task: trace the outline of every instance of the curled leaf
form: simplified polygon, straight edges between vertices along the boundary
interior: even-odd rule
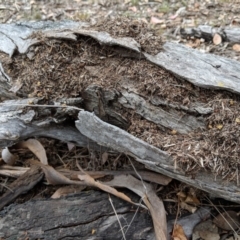
[[[74,181],[69,179],[60,173],[58,172],[52,167],[48,165],[41,164],[41,166],[45,174],[45,176],[49,184],[55,185],[68,184],[76,184],[83,185],[82,183],[78,181]]]
[[[72,193],[78,193],[82,191],[82,190],[86,188],[85,186],[80,186],[73,185],[69,186],[65,186],[60,188],[55,191],[55,193],[50,197],[54,199],[59,198],[63,196],[65,196]]]
[[[17,144],[16,146],[22,148],[27,148],[36,155],[39,160],[40,160],[42,164],[47,165],[48,165],[48,162],[45,149],[39,141],[35,139],[28,139],[27,141],[23,141]]]
[[[11,165],[11,166],[15,164],[15,163],[18,158],[19,157],[11,153],[7,147],[3,149],[2,152],[2,158],[6,164]]]

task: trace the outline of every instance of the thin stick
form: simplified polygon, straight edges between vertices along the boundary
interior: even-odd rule
[[[134,171],[141,181],[145,190],[145,194],[147,191],[147,190],[143,180],[141,176],[137,171],[131,160],[128,155],[126,155],[132,166],[134,170]],[[139,205],[134,214],[134,215],[131,220],[129,224],[128,223],[128,228],[126,229],[125,234],[126,234],[135,218],[137,213],[138,213],[140,207]],[[140,204],[142,204],[143,201],[143,197],[141,197],[139,203]]]
[[[121,229],[121,230],[124,240],[126,240],[126,238],[125,234],[123,230],[123,228],[120,221],[116,211],[115,209],[111,198],[109,194],[109,200],[115,214]]]
[[[237,234],[237,233],[234,229],[229,222],[223,215],[219,210],[206,195],[207,200],[210,202],[210,203],[217,211],[225,221],[235,234]],[[225,213],[227,213],[230,219],[232,219],[233,222],[237,225],[237,224],[229,215],[225,210],[224,208]]]

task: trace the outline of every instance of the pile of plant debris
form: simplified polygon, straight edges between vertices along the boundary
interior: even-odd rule
[[[171,114],[177,111],[181,116],[181,121],[185,119],[186,114],[192,116],[202,123],[202,127],[185,134],[175,129],[170,129],[147,120],[132,109],[124,107],[113,102],[111,107],[125,118],[127,125],[123,128],[133,135],[169,153],[174,159],[176,165],[193,176],[200,169],[205,169],[230,181],[238,179],[239,158],[240,154],[239,145],[240,127],[240,100],[239,95],[225,91],[203,89],[185,81],[181,80],[165,70],[143,58],[122,56],[128,52],[123,52],[121,47],[101,45],[98,41],[86,36],[78,35],[77,41],[63,40],[44,40],[36,46],[32,46],[26,55],[15,54],[11,59],[1,53],[0,58],[5,72],[10,76],[14,84],[20,84],[21,88],[15,93],[19,98],[36,97],[41,98],[44,104],[50,104],[59,99],[67,99],[80,97],[87,101],[84,91],[91,85],[96,85],[103,89],[114,90],[120,98],[123,89],[141,96],[146,102],[163,109]],[[142,50],[155,55],[161,48],[162,44],[161,39],[154,31],[147,28],[146,24],[140,21],[120,20],[116,22],[106,21],[90,27],[94,30],[106,30],[116,37],[133,37],[140,45]],[[210,110],[206,113],[202,114],[197,111],[195,106],[199,104],[203,107]],[[124,89],[126,84],[133,86],[133,89]],[[71,120],[75,120],[78,116],[73,116]]]

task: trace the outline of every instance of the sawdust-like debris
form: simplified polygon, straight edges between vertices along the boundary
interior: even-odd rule
[[[107,18],[100,21],[90,27],[98,31],[103,31],[108,32],[111,36],[116,37],[130,37],[135,39],[141,46],[141,50],[150,54],[154,55],[158,53],[162,48],[163,42],[161,36],[154,29],[150,29],[145,21],[140,20],[136,20],[119,17],[115,19]]]

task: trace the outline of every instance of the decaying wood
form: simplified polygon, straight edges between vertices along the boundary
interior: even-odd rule
[[[154,239],[154,235],[151,218],[147,211],[138,211],[135,216],[136,208],[135,210],[132,205],[113,196],[111,197],[117,216],[116,216],[109,200],[108,194],[97,191],[87,191],[74,196],[60,199],[38,200],[33,200],[20,205],[12,205],[1,212],[0,227],[0,237],[6,239],[18,239],[23,238],[36,239],[40,238],[49,239],[62,239],[66,238],[83,239],[122,239],[123,235],[117,219],[119,219],[124,230],[128,229],[125,234],[127,239]],[[134,201],[138,201],[135,195],[127,193]]]
[[[212,54],[201,53],[200,51],[192,49],[182,45],[168,42],[163,46],[164,50],[155,56],[152,56],[148,54],[145,54],[146,58],[150,61],[160,66],[173,73],[177,77],[188,81],[197,86],[210,89],[217,89],[228,90],[233,92],[240,93],[240,78],[238,73],[240,70],[240,66],[239,62],[228,58],[222,57],[217,56]]]
[[[42,136],[54,138],[69,142],[73,142],[80,146],[100,149],[104,146],[111,149],[135,156],[137,160],[153,171],[161,173],[222,197],[240,203],[237,184],[233,182],[230,183],[208,173],[199,171],[195,177],[186,176],[184,171],[178,168],[169,154],[129,134],[121,129],[128,129],[129,123],[117,110],[130,109],[143,118],[154,123],[161,129],[173,129],[182,134],[187,134],[197,129],[206,130],[206,120],[202,117],[214,112],[211,108],[207,107],[200,101],[189,106],[183,103],[176,105],[155,97],[151,99],[146,99],[130,80],[120,82],[121,87],[117,89],[105,89],[95,84],[87,86],[81,93],[83,104],[79,103],[75,105],[68,104],[68,107],[61,107],[61,103],[54,103],[54,107],[59,108],[54,114],[51,110],[51,106],[35,107],[41,103],[41,98],[21,99],[4,101],[0,106],[0,147],[10,146],[22,139],[34,136]],[[85,36],[93,38],[101,44],[112,46],[118,53],[121,49],[128,48],[128,54],[124,52],[123,56],[127,57],[131,56],[135,58],[146,60],[169,71],[179,79],[200,87],[210,89],[227,90],[240,95],[240,66],[239,62],[226,58],[203,53],[175,43],[166,43],[157,55],[142,52],[139,45],[135,40],[127,38],[122,39],[112,37],[107,33],[90,30],[82,29],[82,23],[70,22],[51,23],[47,22],[19,24],[1,24],[0,40],[6,43],[0,49],[4,53],[11,55],[16,51],[23,54],[27,54],[30,47],[49,38],[66,39],[77,42],[77,36]],[[4,85],[4,90],[0,97],[4,99],[13,99],[12,94],[8,95],[8,91],[12,84],[12,80],[6,77],[4,72],[0,67],[1,85]],[[77,115],[79,111],[79,120],[75,123],[80,132],[66,121],[73,115]],[[76,106],[95,113],[99,118],[89,113],[82,111]],[[168,111],[160,108],[162,105],[172,108]],[[86,66],[87,71],[92,71],[91,66]]]
[[[64,111],[62,108],[56,112],[55,116],[52,116],[50,107],[37,107],[25,112],[26,105],[32,106],[30,104],[34,104],[38,105],[38,99],[35,98],[33,99],[9,100],[4,102],[4,103],[0,108],[0,123],[1,121],[0,130],[0,147],[10,146],[22,140],[34,136],[42,137],[41,136],[53,138],[68,142],[73,142],[80,146],[98,150],[102,149],[101,147],[87,138],[81,134],[77,133],[75,128],[66,124],[62,125],[59,124],[63,122],[69,117],[68,111]],[[42,120],[38,120],[34,121],[34,118],[37,114],[38,117],[43,116]],[[75,109],[71,109],[70,107],[69,111],[78,111]],[[58,107],[60,103],[56,103],[55,107]]]
[[[233,43],[239,43],[240,41],[240,28],[234,27],[227,27],[215,28],[211,26],[207,25],[201,25],[196,28],[182,28],[180,31],[181,35],[186,38],[189,37],[203,38],[204,39],[207,41],[212,41],[214,34],[219,34],[222,38],[224,40]]]
[[[174,129],[180,133],[186,134],[187,133],[194,130],[195,129],[201,128],[205,128],[204,122],[200,120],[193,116],[187,115],[179,120],[179,116],[177,112],[176,113],[172,112],[170,113],[158,107],[152,106],[152,104],[148,103],[145,99],[137,94],[131,92],[123,91],[121,92],[122,96],[119,100],[119,101],[123,106],[127,108],[134,109],[136,113],[140,115],[146,119],[151,121],[157,124],[158,125],[163,126],[170,129]]]
[[[185,173],[180,169],[178,169],[171,157],[166,153],[135,137],[123,130],[115,126],[109,124],[102,121],[92,113],[81,111],[79,114],[79,119],[76,123],[76,126],[81,133],[102,145],[115,150],[134,156],[136,160],[142,163],[148,168],[191,185],[192,185],[205,191],[210,192],[220,197],[236,202],[240,203],[240,197],[238,191],[238,186],[231,182],[224,181],[219,177],[212,176],[206,172],[199,172],[194,179],[190,176],[185,176]]]
[[[25,193],[32,189],[35,185],[41,181],[44,175],[39,166],[33,166],[16,180],[11,184],[10,184],[6,193],[1,196],[0,201],[0,210],[5,206],[10,203],[20,195]]]

